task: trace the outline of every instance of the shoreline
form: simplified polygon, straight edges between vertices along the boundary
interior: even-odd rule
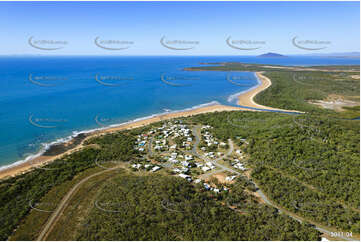
[[[271,80],[267,77],[263,75],[264,72],[259,71],[261,72],[255,72],[255,74],[260,84],[254,88],[251,89],[246,92],[239,95],[237,104],[241,106],[245,106],[255,108],[261,109],[265,109],[277,111],[290,112],[295,112],[300,113],[300,111],[294,110],[286,110],[278,108],[274,108],[258,104],[254,101],[255,96],[270,87],[272,84]],[[254,110],[252,111],[256,111],[258,110]]]
[[[120,124],[116,124],[101,128],[81,132],[77,132],[78,134],[85,134],[86,136],[78,145],[57,155],[45,155],[47,150],[39,152],[25,159],[6,166],[0,167],[0,179],[12,177],[25,173],[40,166],[45,165],[65,155],[70,154],[83,148],[83,144],[87,139],[108,133],[145,126],[157,122],[175,118],[186,117],[199,114],[206,113],[226,111],[263,111],[261,110],[255,110],[239,107],[216,104],[205,105],[203,104],[195,107],[173,112],[158,114],[142,118],[140,118]],[[293,110],[285,110],[263,106],[256,103],[253,100],[256,95],[268,88],[272,84],[270,79],[262,75],[263,72],[256,72],[255,74],[260,83],[259,85],[246,91],[238,96],[238,105],[255,108],[293,112],[298,112]],[[64,146],[71,145],[77,137],[73,135],[65,139]],[[54,145],[57,141],[50,143]]]

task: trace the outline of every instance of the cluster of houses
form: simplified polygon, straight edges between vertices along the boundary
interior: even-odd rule
[[[204,190],[215,191],[213,192],[218,193],[224,190],[225,191],[226,191],[229,189],[225,187],[219,188],[212,187],[211,185],[205,182],[203,182],[203,187],[206,189]],[[201,179],[197,179],[193,182],[197,184],[201,182],[203,181]]]
[[[192,141],[193,139],[191,134],[191,130],[185,125],[181,123],[176,123],[168,122],[168,123],[163,125],[163,126],[158,128],[155,130],[151,130],[150,134],[160,133],[159,135],[155,135],[156,140],[155,143],[154,149],[160,151],[172,150],[176,150],[177,148],[177,144],[173,144],[169,148],[167,138],[170,137],[172,138],[183,137],[185,138],[183,142],[182,143],[182,147],[190,149],[191,147]]]
[[[207,130],[212,128],[211,126],[207,125],[206,126],[202,126],[201,129],[201,130],[205,130],[206,131],[202,131],[202,137],[207,145],[208,146],[214,145],[218,145],[219,144],[218,141],[215,140],[212,134],[208,131]]]
[[[236,154],[241,158],[243,159],[244,157],[243,152],[242,154],[241,150],[236,150]]]
[[[154,128],[145,134],[138,135],[135,144],[135,148],[141,152],[144,152],[146,148],[145,146],[154,139],[153,144],[154,150],[164,152],[162,158],[166,161],[175,165],[171,168],[172,173],[190,182],[201,183],[205,189],[217,193],[228,189],[225,187],[221,188],[213,187],[209,184],[193,177],[190,174],[190,169],[196,167],[205,173],[217,168],[212,162],[196,162],[191,154],[186,154],[179,149],[180,148],[191,149],[193,140],[193,137],[191,129],[180,121],[166,122],[160,127]],[[210,159],[214,159],[223,155],[221,152],[211,152],[215,145],[218,147],[225,147],[228,145],[223,142],[218,142],[209,131],[212,127],[208,125],[201,126],[202,139],[204,140],[206,147],[205,147],[199,147],[204,152],[204,156]],[[155,172],[161,169],[161,166],[150,164],[143,164],[137,163],[130,166],[137,171],[143,169],[151,172]],[[234,159],[234,161],[230,163],[234,168],[244,171],[246,169],[239,159]],[[228,182],[233,181],[237,176],[228,176],[224,179]],[[240,159],[243,158],[242,150],[235,150]],[[176,143],[168,139],[176,139],[177,137]],[[212,146],[212,149],[208,148],[207,147]]]
[[[172,171],[177,174],[181,177],[191,181],[191,177],[185,175],[188,174],[192,165],[190,162],[193,161],[193,156],[191,155],[179,155],[177,158],[177,153],[172,153],[170,158],[167,160],[173,163],[177,163],[181,166],[180,167],[174,168]],[[180,161],[176,158],[183,159],[185,160]]]
[[[225,187],[220,188],[216,188],[211,186],[207,183],[203,183],[204,188],[207,190],[214,191],[212,192],[218,193],[224,190],[225,191],[229,190]]]
[[[218,142],[208,130],[209,129],[214,128],[208,125],[206,125],[201,127],[202,132],[202,138],[204,141],[207,147],[202,146],[200,149],[205,152],[209,149],[206,148],[214,145],[222,147],[226,147],[227,144],[223,142]],[[215,156],[214,152],[207,152],[209,153],[205,153],[205,155],[210,157],[211,158],[215,158]],[[221,153],[219,152],[216,153],[218,154],[216,155],[221,156]]]
[[[199,168],[204,172],[206,172],[212,170],[216,168],[211,162],[208,162],[204,164],[200,163],[195,163],[197,167],[198,168]]]
[[[135,141],[135,147],[134,147],[135,149],[141,151],[139,152],[144,152],[145,150],[145,146],[147,143],[149,137],[148,134],[140,134],[142,135],[137,135],[137,141]]]
[[[220,152],[214,153],[216,152],[205,152],[204,154],[205,156],[210,158],[213,159],[217,158],[222,156],[223,154]],[[204,148],[203,146],[202,148]]]
[[[137,170],[145,169],[151,171],[151,172],[155,172],[161,169],[162,168],[156,165],[150,164],[146,164],[144,165],[140,163],[135,163],[137,164],[132,164],[131,167]]]
[[[240,159],[237,159],[233,160],[236,162],[232,163],[232,165],[233,167],[242,171],[244,171],[248,169],[246,168],[245,168],[243,164],[238,160]]]

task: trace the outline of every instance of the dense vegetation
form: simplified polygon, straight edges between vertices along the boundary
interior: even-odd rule
[[[275,202],[296,213],[315,222],[345,230],[359,231],[360,176],[359,169],[360,150],[359,121],[351,119],[359,116],[359,107],[347,108],[345,112],[339,113],[329,110],[322,109],[307,102],[311,100],[318,100],[326,98],[329,94],[336,94],[352,100],[359,100],[359,80],[354,80],[345,73],[309,72],[293,72],[276,70],[264,73],[272,79],[272,86],[256,97],[257,102],[275,107],[297,110],[307,112],[300,115],[289,115],[270,113],[257,113],[237,112],[200,115],[194,118],[192,122],[200,122],[214,126],[214,134],[219,138],[225,140],[230,137],[240,144],[249,155],[248,165],[258,169],[253,170],[252,176],[259,181],[261,187]],[[316,204],[312,211],[307,213],[294,202],[304,203],[306,199],[308,205]],[[231,68],[232,65],[224,65],[214,69]],[[248,145],[242,145],[241,138],[248,140]],[[244,71],[255,66],[246,67],[242,66]],[[207,69],[212,70],[212,66]]]
[[[30,204],[36,203],[52,188],[72,179],[78,174],[96,165],[95,161],[102,162],[108,160],[127,160],[133,155],[134,133],[116,133],[118,134],[108,135],[101,139],[96,137],[88,142],[100,145],[101,149],[87,148],[57,160],[41,168],[16,177],[4,180],[0,182],[0,217],[2,221],[0,229],[0,240],[6,240],[21,221],[29,212],[31,208]]]
[[[230,193],[224,193],[217,196],[212,192],[202,191],[201,186],[196,187],[183,179],[156,174],[148,176],[138,176],[123,173],[107,181],[106,183],[93,199],[90,205],[89,214],[85,215],[81,225],[71,225],[79,230],[73,233],[75,237],[68,237],[68,233],[59,234],[60,237],[52,239],[93,240],[319,240],[319,233],[312,228],[279,214],[273,209],[257,203],[254,198],[245,192],[245,185],[241,180],[233,185]]]

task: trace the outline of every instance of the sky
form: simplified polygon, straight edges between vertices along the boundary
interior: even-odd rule
[[[359,51],[360,41],[360,2],[355,2],[0,2],[0,55],[256,55],[268,52],[274,52],[284,54],[309,54]]]

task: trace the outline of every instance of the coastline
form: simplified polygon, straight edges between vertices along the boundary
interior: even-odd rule
[[[241,106],[245,106],[255,108],[261,109],[265,109],[277,111],[291,112],[295,112],[299,113],[301,111],[293,110],[287,110],[265,106],[258,104],[254,101],[255,96],[263,91],[272,85],[272,84],[271,80],[267,77],[263,75],[263,72],[255,72],[255,74],[260,84],[254,88],[251,89],[246,92],[239,95],[237,104]],[[252,111],[256,111],[258,110],[254,110]]]
[[[87,134],[85,138],[81,142],[81,143],[70,149],[57,155],[45,155],[47,151],[42,151],[35,155],[33,155],[24,160],[16,162],[7,166],[0,167],[0,179],[14,176],[25,173],[40,166],[45,165],[65,155],[79,150],[84,147],[84,141],[92,137],[127,129],[131,129],[151,124],[157,122],[170,119],[190,116],[205,113],[228,111],[263,111],[261,110],[255,110],[239,107],[230,106],[218,104],[213,104],[209,105],[199,105],[198,107],[167,113],[160,114],[138,119],[121,124],[113,125],[106,127],[82,132],[78,132],[78,134]],[[260,84],[242,93],[238,97],[238,105],[254,108],[293,112],[298,112],[293,110],[285,110],[263,106],[254,102],[254,97],[259,93],[263,91],[272,84],[270,79],[262,75],[262,72],[255,72]],[[75,135],[68,138],[62,143],[66,146],[71,145],[76,137]],[[50,144],[60,143],[55,141]]]

